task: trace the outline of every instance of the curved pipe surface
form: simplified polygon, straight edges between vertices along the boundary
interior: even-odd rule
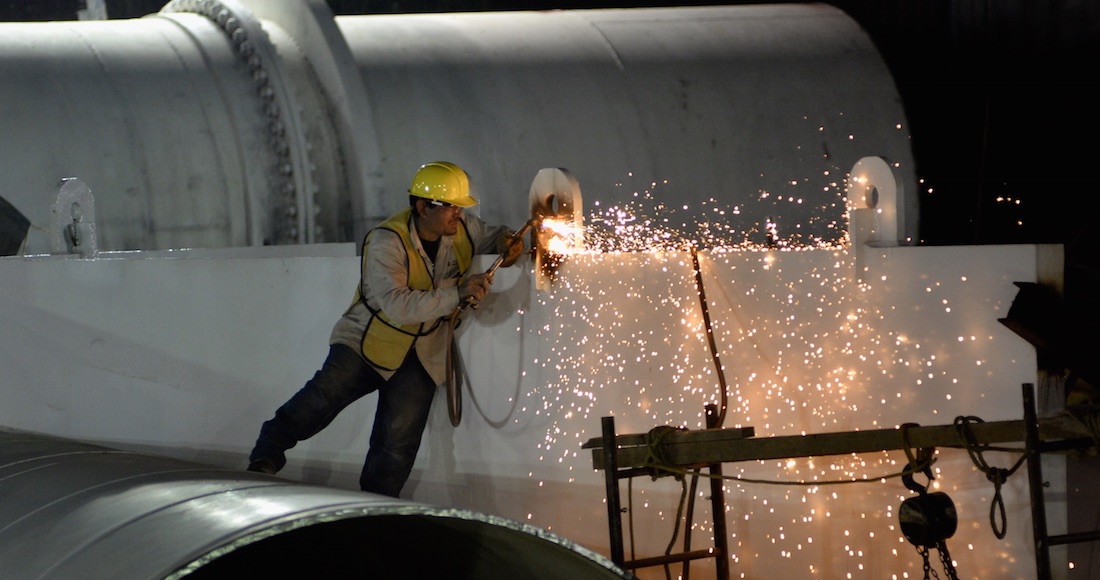
[[[359,241],[367,229],[402,205],[409,178],[427,159],[450,159],[473,175],[483,219],[496,223],[522,223],[529,217],[525,195],[531,176],[544,167],[567,167],[605,209],[637,203],[673,210],[670,218],[704,246],[721,245],[723,235],[761,236],[762,223],[777,222],[780,236],[836,242],[846,232],[844,194],[846,171],[868,155],[888,158],[907,185],[897,205],[900,240],[916,238],[915,172],[904,111],[889,71],[864,31],[842,11],[821,4],[350,16],[334,17],[321,0],[173,0],[158,14],[140,19],[51,23],[0,23],[1,108],[21,113],[0,118],[0,155],[10,167],[0,177],[0,195],[33,223],[25,253],[49,253],[48,212],[62,178],[79,177],[96,196],[100,248],[104,251],[223,247]]]
[[[915,178],[904,111],[891,76],[866,33],[842,11],[822,4],[351,16],[336,19],[363,78],[374,121],[376,148],[386,153],[377,168],[380,195],[368,199],[363,215],[372,224],[393,211],[393,192],[404,191],[411,161],[421,156],[451,159],[471,171],[482,197],[493,201],[480,209],[490,222],[521,223],[527,209],[524,196],[531,175],[548,166],[567,168],[585,188],[586,198],[606,208],[649,209],[662,206],[684,234],[709,248],[743,232],[762,242],[764,222],[776,221],[782,236],[836,242],[845,233],[844,179],[849,168],[867,154],[887,157],[907,180]],[[915,238],[916,196],[899,200],[900,239]]]
[[[0,430],[0,524],[0,568],[8,578],[106,579],[268,577],[340,577],[497,579],[530,578],[610,579],[631,577],[603,557],[545,531],[501,518],[464,510],[441,508],[375,495],[300,484],[261,474],[234,471],[29,433]]]

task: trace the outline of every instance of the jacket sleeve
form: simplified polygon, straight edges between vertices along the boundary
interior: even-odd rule
[[[455,286],[425,291],[410,289],[408,283],[408,266],[406,260],[423,260],[419,254],[406,256],[404,245],[396,233],[386,230],[377,230],[373,235],[368,250],[363,257],[364,264],[361,291],[371,309],[380,309],[392,321],[399,324],[431,323],[441,317],[449,315],[459,304],[458,290]]]
[[[501,243],[502,235],[514,233],[513,229],[505,225],[490,226],[476,216],[468,215],[465,218],[467,229],[473,245],[475,254],[500,254],[504,249]]]

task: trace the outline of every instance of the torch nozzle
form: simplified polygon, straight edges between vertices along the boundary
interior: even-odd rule
[[[518,243],[522,243],[523,235],[532,227],[535,220],[533,219],[527,222],[516,232],[512,236],[510,241],[504,250],[486,271],[487,274],[492,274],[499,268],[507,257],[512,247]]]

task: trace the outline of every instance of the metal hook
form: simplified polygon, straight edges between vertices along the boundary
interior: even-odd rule
[[[927,492],[928,485],[921,485],[915,482],[913,475],[918,472],[922,473],[929,479],[929,484],[934,478],[931,468],[931,464],[935,449],[930,448],[920,448],[917,453],[915,460],[910,462],[906,467],[901,479],[906,488],[925,496]]]

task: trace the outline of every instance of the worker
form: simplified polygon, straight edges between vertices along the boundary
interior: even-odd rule
[[[462,211],[478,203],[471,195],[469,177],[459,165],[439,160],[419,167],[409,190],[409,205],[370,231],[363,239],[360,280],[353,302],[336,323],[330,335],[328,355],[321,369],[263,425],[249,459],[248,471],[276,473],[286,465],[285,451],[323,430],[346,406],[367,394],[379,392],[369,447],[359,481],[361,490],[397,498],[410,475],[438,386],[446,379],[448,350],[452,348],[449,318],[459,313],[459,304],[475,304],[485,297],[492,283],[492,272],[469,273],[474,254],[498,253],[503,257],[502,266],[513,265],[523,253],[523,243],[510,243],[515,232],[503,226],[490,227],[479,218]]]

